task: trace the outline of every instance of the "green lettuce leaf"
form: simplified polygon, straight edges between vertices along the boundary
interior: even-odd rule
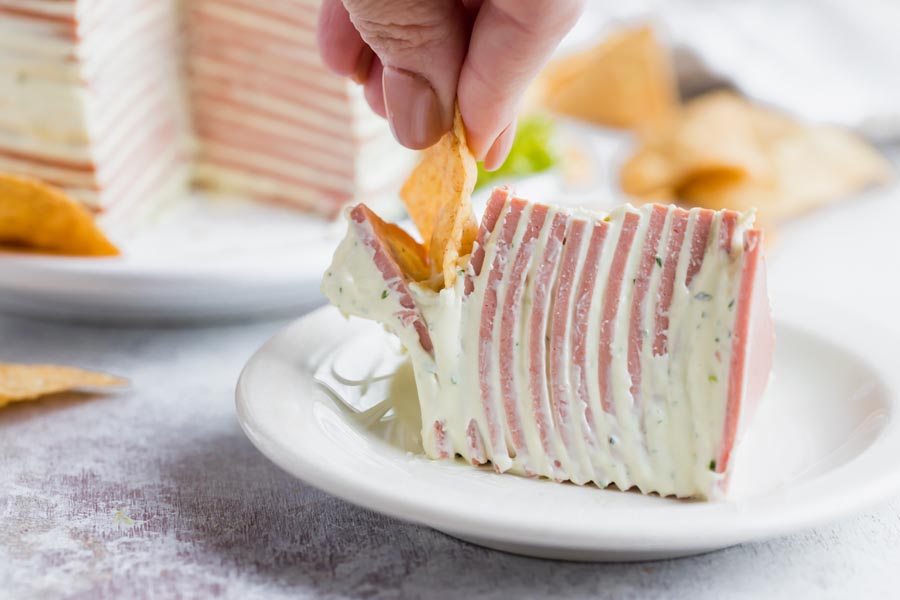
[[[520,120],[516,135],[509,156],[503,165],[497,170],[493,172],[485,171],[482,164],[478,163],[478,174],[476,189],[489,185],[499,180],[539,173],[548,170],[558,163],[558,158],[552,146],[552,141],[554,125],[550,118],[539,114],[535,114]]]

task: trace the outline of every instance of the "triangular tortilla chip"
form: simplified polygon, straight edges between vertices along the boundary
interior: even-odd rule
[[[60,190],[36,180],[17,176],[0,174],[0,246],[20,247],[28,251],[77,256],[114,256],[120,253],[96,225],[90,212],[83,206]]]
[[[556,60],[545,69],[537,85],[545,106],[554,111],[607,126],[626,128],[652,127],[668,119],[678,105],[678,95],[668,53],[659,43],[651,27],[643,27],[613,34],[599,45],[586,51]]]
[[[735,180],[744,178],[769,179],[773,176],[772,160],[763,143],[765,138],[756,131],[756,122],[763,123],[762,116],[756,114],[757,109],[742,99],[728,92],[716,92],[698,98],[687,104],[677,115],[656,131],[646,133],[641,147],[622,168],[620,182],[624,192],[634,195],[646,195],[662,189],[678,189],[699,178],[707,176]],[[765,121],[770,131],[774,129],[774,120]]]
[[[888,181],[894,173],[890,163],[873,148],[852,133],[831,127],[806,125],[729,93],[715,92],[692,100],[671,122],[654,134],[644,136],[643,144],[621,169],[620,182],[624,192],[645,198],[669,192],[682,202],[717,210],[726,208],[745,211],[756,207],[763,222],[773,224],[849,195],[870,186]]]
[[[665,142],[670,145],[669,151],[676,161],[679,169],[694,176],[701,172],[722,173],[758,178],[770,177],[772,173],[771,159],[767,154],[754,128],[753,107],[743,99],[729,92],[716,92],[695,99],[685,106],[670,139]]]
[[[44,365],[0,364],[0,407],[13,402],[36,399],[45,396],[70,391],[102,388],[121,387],[128,385],[127,380],[102,373],[87,371],[71,367]]]
[[[458,108],[454,117],[454,127],[438,143],[424,151],[421,161],[403,186],[401,194],[411,218],[420,232],[429,256],[432,274],[443,274],[443,287],[451,287],[456,281],[458,258],[470,254],[477,232],[477,226],[471,204],[471,196],[477,177],[476,162],[467,145],[465,130]]]
[[[772,147],[773,162],[776,170],[776,177],[782,200],[766,207],[767,214],[774,220],[787,219],[853,194],[871,186],[885,183],[891,179],[894,171],[889,161],[863,140],[850,132],[831,127],[820,127],[796,129],[779,139]]]

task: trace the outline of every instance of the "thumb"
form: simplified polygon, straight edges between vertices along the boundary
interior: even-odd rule
[[[451,127],[460,71],[468,41],[467,23],[463,5],[457,0],[343,0],[353,24],[384,66],[382,80],[386,114],[393,132],[400,143],[410,148],[421,149],[431,146]]]

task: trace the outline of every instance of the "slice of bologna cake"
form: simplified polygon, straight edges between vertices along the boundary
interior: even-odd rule
[[[348,210],[349,229],[322,284],[325,295],[345,313],[378,321],[402,340],[413,362],[422,414],[424,452],[433,459],[459,455],[476,466],[490,462],[497,471],[529,475],[685,497],[717,498],[725,493],[736,444],[769,379],[774,336],[766,289],[762,233],[751,226],[752,215],[659,205],[623,206],[608,214],[529,203],[500,188],[489,200],[470,255],[461,260],[455,284],[438,291],[411,276],[410,241],[397,237],[364,205]],[[412,264],[427,260],[424,254],[412,259]]]

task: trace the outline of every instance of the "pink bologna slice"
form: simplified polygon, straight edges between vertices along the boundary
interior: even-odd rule
[[[402,308],[396,315],[401,323],[414,329],[418,335],[421,346],[428,353],[433,353],[433,345],[424,316],[412,297],[406,277],[399,265],[383,232],[385,224],[377,215],[361,203],[350,210],[350,221],[360,241],[373,251],[373,262],[384,279],[388,294],[394,295]]]
[[[745,233],[743,243],[744,249],[742,262],[739,293],[734,308],[736,314],[734,326],[729,374],[728,399],[723,439],[716,462],[716,473],[726,472],[729,466],[734,446],[747,424],[748,416],[755,408],[766,388],[771,370],[775,335],[768,297],[762,231],[750,230]]]
[[[465,292],[468,297],[483,279],[484,292],[479,333],[479,376],[491,450],[517,458],[527,474],[533,472],[522,432],[524,420],[534,422],[544,454],[543,461],[551,467],[538,473],[559,479],[560,462],[550,440],[557,438],[567,454],[574,454],[573,431],[583,435],[588,450],[605,445],[595,433],[592,409],[616,416],[608,375],[613,361],[614,324],[623,310],[628,312],[626,362],[631,382],[631,401],[638,410],[644,401],[641,392],[641,352],[645,345],[654,356],[665,357],[669,351],[669,313],[676,284],[686,286],[693,297],[692,283],[707,257],[716,251],[733,255],[739,214],[723,210],[713,237],[716,212],[705,210],[688,211],[659,205],[625,215],[613,230],[601,220],[591,222],[545,206],[527,204],[504,190],[496,190],[490,201],[467,272]],[[741,429],[765,389],[771,367],[774,337],[766,290],[761,231],[751,230],[744,232],[738,296],[733,303],[734,319],[724,425],[713,471],[725,474]],[[514,364],[527,363],[531,399],[518,398],[521,388],[514,384]],[[522,301],[527,261],[532,261],[532,297]],[[597,282],[598,265],[604,255],[611,264],[604,281]],[[588,330],[599,327],[598,348],[586,348]],[[593,353],[598,359],[599,378],[590,377],[588,358]],[[545,246],[533,245],[543,226],[549,229]],[[524,339],[514,337],[521,319],[529,321]],[[592,467],[595,482],[609,479],[595,463]],[[635,277],[624,280],[628,262],[636,261]],[[484,264],[488,243],[493,245],[493,263]],[[592,396],[600,398],[599,406],[590,401],[589,385],[599,386]],[[625,285],[634,287],[628,302],[623,301]],[[682,257],[687,263],[678,282],[678,265]],[[589,234],[587,249],[580,255],[578,248]],[[652,276],[658,269],[657,282],[651,293]],[[481,439],[472,438],[472,445],[480,447]],[[531,312],[523,312],[522,305],[531,305]],[[470,422],[470,436],[478,432]]]

